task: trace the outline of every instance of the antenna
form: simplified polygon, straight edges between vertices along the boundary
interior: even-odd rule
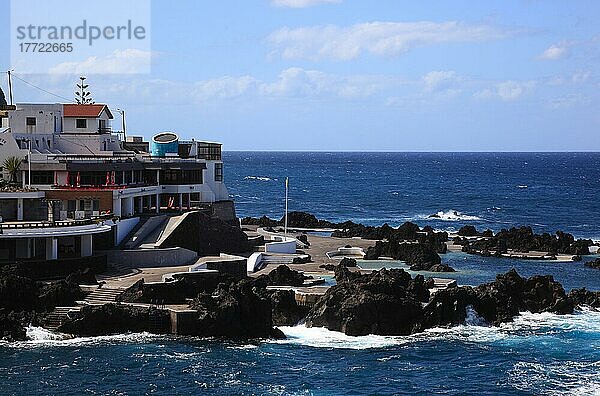
[[[12,81],[11,70],[9,70],[7,71],[8,79],[9,95],[10,105],[13,105],[13,96]]]

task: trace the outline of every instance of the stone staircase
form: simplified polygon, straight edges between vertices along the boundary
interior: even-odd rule
[[[136,273],[138,270],[133,269],[127,265],[119,263],[113,263],[108,263],[108,267],[106,273],[96,275],[96,279],[100,282],[108,279],[112,279],[117,276],[121,276]]]
[[[107,303],[116,302],[117,298],[124,292],[124,289],[116,288],[107,288],[101,287],[95,289],[85,297],[85,298],[82,302],[83,304],[96,305],[105,304]]]
[[[296,254],[264,254],[262,262],[266,265],[283,265],[292,264],[295,258],[307,256],[306,255]]]
[[[65,321],[69,312],[72,311],[80,311],[82,307],[78,306],[73,307],[56,307],[52,312],[48,314],[44,320],[44,327],[50,330],[55,330],[59,328]]]

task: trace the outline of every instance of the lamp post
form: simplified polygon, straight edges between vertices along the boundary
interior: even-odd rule
[[[288,189],[289,181],[288,177],[286,177],[285,184],[285,211],[284,230],[284,236],[287,242],[287,238],[288,218]]]
[[[122,127],[123,141],[126,141],[126,127],[125,114],[125,110],[119,108],[116,110],[120,113],[122,120]]]
[[[29,189],[31,189],[31,139],[29,138],[26,139],[28,145],[27,147],[28,153],[27,153],[28,173],[28,182],[27,184]]]

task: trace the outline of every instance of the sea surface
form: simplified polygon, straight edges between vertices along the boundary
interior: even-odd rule
[[[292,395],[433,394],[600,395],[600,311],[582,310],[566,316],[524,313],[513,322],[498,328],[489,327],[473,311],[464,325],[449,329],[435,329],[408,337],[351,337],[322,329],[299,326],[283,328],[288,340],[235,343],[203,339],[133,334],[104,337],[67,339],[38,328],[27,329],[32,341],[0,346],[0,394],[96,394],[135,395],[139,394]],[[541,232],[569,231],[578,237],[600,239],[600,154],[546,154],[266,153],[225,153],[225,177],[240,216],[283,216],[285,176],[290,179],[290,210],[304,210],[331,221],[351,220],[376,225],[386,222],[395,226],[407,221],[451,231],[467,223],[494,230],[526,224]],[[490,259],[450,252],[442,258],[458,271],[449,275],[462,284],[478,285],[513,267],[524,275],[551,274],[569,290],[581,286],[600,291],[600,271],[585,268],[582,263],[567,263]],[[403,266],[397,262],[373,262],[373,268]],[[437,212],[441,218],[427,218]]]

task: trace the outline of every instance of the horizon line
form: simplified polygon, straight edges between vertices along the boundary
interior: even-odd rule
[[[462,150],[456,151],[443,151],[433,150],[429,151],[409,150],[253,150],[249,149],[245,150],[237,150],[239,149],[227,150],[223,149],[222,152],[250,152],[273,153],[403,153],[416,154],[439,153],[472,153],[507,154],[534,154],[538,153],[555,154],[579,154],[599,154],[600,150],[584,150],[562,151],[545,150],[539,151],[477,151],[479,150],[469,151]]]

